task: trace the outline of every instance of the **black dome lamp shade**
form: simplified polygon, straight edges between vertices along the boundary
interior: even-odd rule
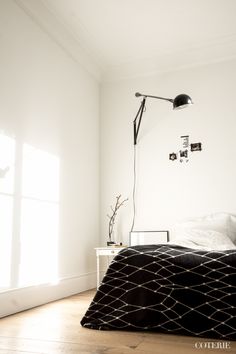
[[[174,100],[173,101],[173,109],[175,110],[182,109],[188,106],[189,105],[193,104],[192,100],[189,95],[183,94],[179,94],[181,95],[176,96]]]

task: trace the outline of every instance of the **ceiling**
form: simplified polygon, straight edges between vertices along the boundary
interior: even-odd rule
[[[94,66],[98,75],[104,80],[123,78],[179,69],[183,67],[224,60],[236,57],[236,0],[231,0],[15,0],[36,18],[50,34],[59,41],[61,40],[64,47],[74,55],[80,51],[84,56],[84,62]]]

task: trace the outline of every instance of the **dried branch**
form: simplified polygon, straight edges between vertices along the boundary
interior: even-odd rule
[[[112,206],[110,206],[111,209],[113,213],[112,216],[109,216],[107,213],[108,218],[110,219],[108,227],[109,237],[109,241],[111,242],[112,235],[115,222],[115,218],[117,214],[118,209],[127,201],[128,201],[128,198],[127,198],[122,201],[120,201],[121,197],[121,195],[120,195],[116,197],[116,202],[114,207]]]

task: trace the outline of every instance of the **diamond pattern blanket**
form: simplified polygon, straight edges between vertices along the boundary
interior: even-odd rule
[[[215,338],[236,340],[236,250],[220,251],[206,251],[187,248],[178,245],[157,245],[135,246],[124,249],[113,259],[91,304],[81,322],[82,326],[93,329],[132,330],[151,330],[166,333],[188,335],[210,338]]]

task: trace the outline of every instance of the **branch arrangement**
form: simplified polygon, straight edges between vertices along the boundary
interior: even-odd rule
[[[112,235],[115,222],[115,218],[117,214],[118,209],[127,201],[128,201],[128,198],[121,201],[121,195],[120,195],[116,197],[116,202],[114,207],[110,206],[110,207],[112,211],[112,215],[107,215],[107,216],[109,219],[109,242],[112,242]]]

